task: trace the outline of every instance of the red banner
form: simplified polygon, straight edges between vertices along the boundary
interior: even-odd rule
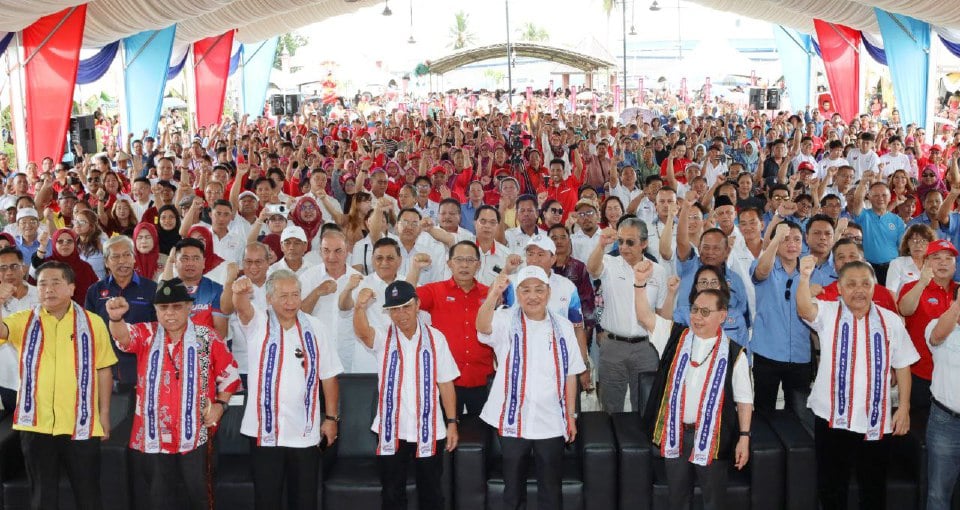
[[[24,67],[26,87],[26,134],[29,160],[39,163],[46,155],[59,162],[64,152],[65,138],[69,123],[85,20],[85,3],[42,18],[23,30],[23,44],[27,61]]]
[[[197,41],[193,44],[194,58],[195,92],[197,108],[197,116],[198,128],[220,123],[222,116],[233,41],[235,31],[231,30],[223,34]]]
[[[842,25],[829,23],[819,19],[813,19],[829,84],[834,101],[833,107],[847,123],[858,114],[859,80],[859,49],[861,45],[861,35],[858,31]]]

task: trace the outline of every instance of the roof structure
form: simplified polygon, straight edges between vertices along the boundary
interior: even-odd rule
[[[587,72],[592,72],[616,66],[611,60],[571,50],[553,46],[532,43],[520,42],[509,45],[516,56],[541,59],[566,65]],[[444,74],[460,67],[473,63],[496,58],[504,58],[507,54],[507,45],[502,43],[463,50],[431,61],[429,67],[431,73],[438,74]]]

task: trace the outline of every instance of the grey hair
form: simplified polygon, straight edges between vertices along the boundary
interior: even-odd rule
[[[264,258],[269,259],[269,252],[270,248],[266,244],[257,241],[253,241],[246,245],[246,249],[255,248],[261,249],[263,252]]]
[[[111,248],[118,245],[122,245],[128,249],[131,253],[136,254],[134,244],[130,237],[123,235],[119,235],[110,238],[103,245],[103,252],[105,256],[109,256],[111,253]]]
[[[620,222],[617,226],[617,230],[625,227],[636,228],[639,233],[639,237],[641,241],[648,239],[648,232],[646,223],[642,220],[636,217],[627,217]]]
[[[279,269],[269,275],[265,283],[265,293],[269,296],[273,296],[278,281],[282,281],[293,280],[297,285],[298,291],[302,287],[297,275],[294,272],[287,269]]]

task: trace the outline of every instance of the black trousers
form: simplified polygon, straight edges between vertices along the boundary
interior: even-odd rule
[[[848,484],[851,470],[855,470],[858,486],[860,508],[864,510],[881,509],[886,508],[886,493],[887,467],[889,460],[889,438],[885,437],[877,441],[866,441],[863,434],[840,429],[831,429],[827,421],[819,417],[815,419],[815,450],[817,462],[818,496],[823,510],[845,510],[848,506]]]
[[[885,282],[889,268],[889,261],[888,263],[878,264],[871,263],[872,268],[873,267],[876,278],[878,282]]]
[[[500,436],[503,464],[503,473],[505,486],[504,497],[504,508],[508,510],[520,510],[526,508],[526,491],[528,464],[532,452],[534,458],[537,481],[537,508],[548,509],[562,509],[561,475],[564,444],[564,437],[535,440]]]
[[[31,508],[35,510],[56,510],[60,507],[58,497],[61,466],[65,470],[74,494],[75,505],[78,510],[93,510],[101,508],[100,468],[100,437],[84,440],[73,440],[67,435],[53,435],[28,432],[20,432],[21,443],[30,489]]]
[[[455,386],[457,403],[461,416],[471,415],[476,417],[480,414],[489,394],[489,385],[468,387]]]
[[[318,447],[295,448],[289,447],[262,447],[256,445],[256,439],[253,439],[251,449],[255,499],[255,509],[260,510],[271,510],[282,507],[282,495],[285,481],[290,502],[287,508],[301,510],[314,510],[318,507],[319,491],[319,466],[321,452]]]
[[[382,510],[403,510],[407,508],[406,486],[408,467],[412,459],[414,463],[418,503],[418,508],[422,510],[442,510],[444,506],[444,498],[442,489],[443,455],[446,440],[438,440],[436,446],[436,454],[429,457],[416,458],[416,443],[401,441],[399,447],[394,455],[378,455],[382,488]]]
[[[701,488],[704,510],[721,510],[727,508],[726,497],[727,481],[730,464],[728,460],[715,460],[706,466],[693,465],[689,460],[695,441],[695,429],[685,427],[682,436],[682,450],[680,456],[674,459],[665,459],[665,470],[668,488],[669,508],[673,510],[688,510],[691,506],[694,489],[693,483],[694,475]]]
[[[930,415],[931,401],[931,381],[926,379],[921,378],[914,374],[911,374],[912,383],[911,388],[910,409],[911,423],[920,426],[926,424]]]
[[[753,370],[755,393],[755,410],[760,411],[775,411],[779,387],[782,383],[785,400],[785,409],[794,413],[809,430],[813,429],[813,415],[807,407],[807,400],[809,396],[811,385],[812,363],[795,363],[775,361],[754,353],[754,361]]]
[[[3,409],[0,413],[0,419],[12,414],[16,406],[17,394],[17,390],[8,388],[0,387],[0,403],[2,403]]]
[[[136,499],[147,508],[154,510],[164,510],[176,507],[178,499],[175,495],[179,488],[179,482],[183,483],[189,508],[196,510],[206,510],[210,508],[210,499],[214,496],[208,493],[207,476],[207,445],[205,444],[190,452],[181,454],[147,453],[131,450],[134,468],[139,476],[143,478],[148,488],[147,494],[136,494]]]

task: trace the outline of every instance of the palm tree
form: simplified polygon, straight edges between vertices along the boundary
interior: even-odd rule
[[[546,29],[539,27],[532,22],[526,22],[519,28],[516,31],[521,41],[532,42],[545,42],[549,40],[549,34]]]
[[[504,75],[502,71],[491,69],[486,69],[483,74],[485,78],[490,79],[494,84],[494,89],[499,88],[501,82],[503,81]]]
[[[455,21],[454,25],[450,27],[451,42],[448,46],[455,50],[459,50],[473,44],[476,36],[468,30],[468,21],[469,15],[460,10],[455,15]]]

